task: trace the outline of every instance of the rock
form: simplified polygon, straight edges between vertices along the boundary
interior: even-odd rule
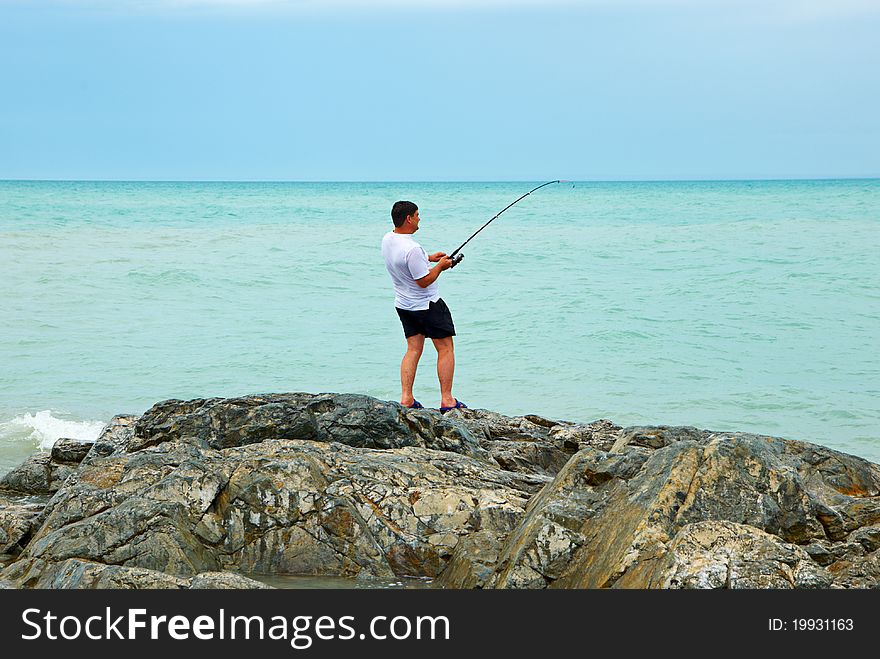
[[[136,421],[133,436],[125,447],[129,451],[136,451],[173,439],[189,438],[213,449],[224,449],[274,439],[294,439],[340,443],[355,447],[388,449],[415,446],[459,453],[487,461],[489,457],[467,429],[439,414],[426,410],[411,410],[394,403],[354,394],[322,394],[292,393],[225,399],[169,400],[155,405]]]
[[[880,553],[876,552],[863,556],[856,556],[836,561],[828,566],[827,570],[833,577],[835,586],[847,588],[880,588]]]
[[[870,588],[880,584],[880,466],[820,446],[773,437],[668,426],[619,427],[606,420],[578,424],[531,415],[510,418],[487,410],[411,410],[366,396],[300,393],[160,402],[141,416],[115,416],[92,446],[62,440],[51,455],[35,455],[3,479],[0,500],[0,583],[14,587],[81,588],[260,588],[243,574],[429,578],[443,588]],[[32,492],[53,493],[50,500],[21,495]]]
[[[18,554],[29,539],[34,529],[37,519],[45,506],[41,504],[12,500],[8,498],[0,498],[0,555],[8,555],[13,556]]]
[[[616,453],[626,446],[639,446],[654,449],[662,448],[670,445],[675,442],[691,440],[690,441],[705,441],[713,432],[692,427],[656,426],[635,426],[625,428],[620,431],[613,447],[608,450]]]
[[[459,540],[480,529],[503,537],[518,523],[528,498],[550,479],[503,471],[461,454],[412,447],[389,450],[359,449],[340,444],[293,440],[266,440],[260,443],[218,451],[172,440],[133,454],[94,458],[47,506],[45,521],[19,559],[3,571],[3,577],[28,588],[43,583],[66,584],[59,572],[67,559],[157,570],[180,578],[233,567],[242,572],[347,576],[435,576],[441,573]]]
[[[231,573],[215,572],[202,573],[188,578],[177,577],[153,570],[96,563],[75,559],[69,559],[60,564],[54,571],[47,572],[35,582],[34,587],[39,588],[66,589],[105,589],[109,588],[142,589],[265,589],[271,588],[260,582]]]
[[[0,481],[0,489],[25,494],[51,494],[58,490],[67,478],[76,471],[76,467],[85,457],[93,447],[93,442],[81,440],[60,438],[53,446],[49,454],[40,453],[30,457],[23,464],[6,474]]]
[[[550,475],[555,475],[567,462],[571,454],[545,442],[495,441],[487,441],[482,444],[489,452],[501,468],[509,471]]]
[[[646,451],[633,450],[624,455],[614,455],[588,448],[580,452],[566,464],[553,481],[529,502],[525,517],[515,531],[509,535],[499,555],[497,573],[486,583],[491,587],[518,588],[543,588],[559,578],[577,550],[588,540],[582,531],[584,520],[593,517],[604,504],[601,492],[596,493],[596,487],[614,481],[632,478],[642,467],[648,456]]]
[[[832,584],[832,576],[813,562],[802,548],[782,541],[777,537],[751,527],[729,522],[707,521],[686,525],[676,534],[663,557],[645,578],[647,588],[721,588],[740,589],[771,588],[826,588]]]
[[[0,491],[7,491],[25,494],[51,494],[58,490],[67,478],[75,472],[75,466],[62,462],[55,462],[49,454],[37,454],[27,459],[23,464],[6,474],[0,481]]]
[[[50,480],[49,464],[50,456],[46,454],[38,454],[28,458],[25,462],[9,472],[0,479],[0,491],[4,490],[23,493],[48,493]]]
[[[132,441],[135,423],[140,417],[136,415],[116,415],[111,420],[102,430],[99,436],[92,445],[91,449],[84,459],[85,463],[94,457],[104,457],[117,452],[126,452]]]
[[[617,454],[588,449],[579,452],[529,506],[522,524],[507,538],[489,585],[496,587],[652,587],[656,564],[664,559],[677,535],[688,525],[706,521],[729,522],[758,529],[786,543],[812,546],[802,554],[829,566],[839,550],[848,555],[865,550],[860,542],[839,543],[847,532],[875,520],[880,468],[866,461],[810,444],[739,433],[720,433],[663,427],[655,429],[641,428],[620,433],[631,445],[621,442]],[[822,572],[790,583],[798,587],[824,583]],[[853,570],[865,569],[865,582],[872,580],[872,562],[855,559]]]
[[[622,429],[608,420],[603,419],[587,424],[569,424],[565,423],[554,426],[549,431],[549,436],[555,440],[561,440],[566,448],[580,450],[587,448],[596,448],[602,450],[610,450],[613,445],[618,438]]]
[[[255,589],[273,589],[273,587],[259,581],[231,572],[207,572],[196,575],[189,580],[188,589],[207,589],[230,590]]]
[[[545,475],[555,475],[581,446],[602,443],[612,444],[617,435],[618,428],[604,419],[591,424],[579,425],[563,421],[554,421],[534,415],[508,417],[491,411],[476,409],[455,410],[456,418],[477,437],[482,445],[503,469],[525,473],[533,473]]]
[[[79,464],[86,456],[94,445],[94,441],[89,441],[74,439],[60,438],[53,445],[51,451],[51,460],[57,463],[62,463]]]
[[[880,525],[872,525],[864,527],[853,532],[849,537],[849,541],[854,542],[858,542],[863,548],[865,552],[873,552],[880,548]]]
[[[478,531],[461,539],[456,546],[450,559],[440,578],[435,581],[435,587],[444,588],[457,588],[461,589],[484,588],[492,576],[501,548],[501,542],[496,534],[482,531]]]

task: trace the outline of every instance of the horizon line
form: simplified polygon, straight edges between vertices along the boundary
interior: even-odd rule
[[[319,179],[159,179],[84,179],[62,178],[0,178],[0,183],[30,182],[37,183],[266,183],[289,184],[337,184],[341,183],[364,184],[372,183],[377,184],[391,183],[398,184],[451,183],[529,183],[545,179],[527,178],[505,179],[415,179],[407,180]],[[880,180],[880,175],[853,176],[781,177],[687,178],[646,178],[594,179],[560,179],[564,183],[642,183],[753,182],[839,181]]]

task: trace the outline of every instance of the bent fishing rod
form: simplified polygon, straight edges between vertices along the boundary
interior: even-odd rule
[[[483,225],[473,234],[449,256],[453,261],[452,268],[463,260],[464,255],[459,253],[472,239],[508,209],[523,199],[539,189],[552,184],[562,182],[559,180],[549,181],[540,185],[526,193],[517,199],[500,211]]]

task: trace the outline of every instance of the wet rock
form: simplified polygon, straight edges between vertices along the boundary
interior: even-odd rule
[[[86,456],[94,445],[94,441],[88,441],[75,439],[61,438],[56,441],[52,447],[50,455],[52,461],[58,463],[79,464]]]
[[[62,438],[56,441],[49,453],[40,453],[30,457],[23,464],[6,474],[0,481],[0,491],[37,495],[54,493],[76,471],[77,467],[93,447],[93,442],[74,439]]]
[[[4,490],[13,492],[28,493],[47,493],[49,489],[50,477],[49,468],[50,456],[46,454],[38,454],[30,457],[23,463],[9,472],[0,479],[0,491]]]
[[[37,454],[27,459],[23,464],[7,473],[0,481],[0,491],[4,491],[23,494],[51,494],[58,490],[69,476],[74,473],[76,469],[75,465],[53,461],[51,454]]]
[[[89,452],[83,460],[87,463],[91,458],[104,457],[119,452],[127,452],[133,439],[135,422],[141,417],[135,415],[115,415],[104,428],[93,444]]]

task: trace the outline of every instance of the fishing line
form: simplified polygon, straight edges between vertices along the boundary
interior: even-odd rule
[[[460,263],[464,256],[463,254],[459,254],[460,250],[464,248],[471,240],[504,212],[517,203],[534,192],[548,185],[562,182],[559,180],[545,182],[520,197],[500,211],[483,225],[475,232],[448,257],[454,260],[452,267]]]

